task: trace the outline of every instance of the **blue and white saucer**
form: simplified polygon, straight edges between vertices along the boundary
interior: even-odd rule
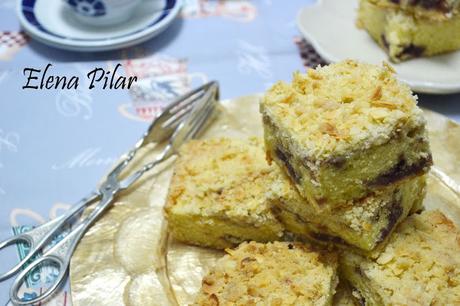
[[[18,0],[17,12],[21,24],[25,31],[33,38],[45,44],[62,49],[80,51],[102,51],[123,48],[143,42],[159,34],[172,22],[179,12],[182,5],[182,0],[143,1],[138,7],[130,20],[121,24],[108,27],[92,27],[78,22],[67,4],[62,0]]]

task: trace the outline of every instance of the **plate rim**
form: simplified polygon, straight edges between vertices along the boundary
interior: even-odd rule
[[[23,13],[22,6],[22,0],[17,0],[16,13],[20,23],[25,32],[33,38],[48,46],[55,47],[59,49],[74,51],[105,51],[114,50],[138,44],[143,42],[159,34],[166,29],[169,24],[176,18],[183,6],[183,0],[174,0],[175,4],[168,14],[160,21],[141,30],[132,34],[127,34],[121,37],[111,39],[89,40],[80,39],[78,40],[74,40],[56,37],[42,31],[28,21],[26,19]]]
[[[338,62],[339,60],[322,46],[320,42],[316,39],[315,35],[309,32],[302,23],[303,18],[302,17],[307,11],[320,8],[326,0],[318,0],[311,4],[304,6],[297,12],[296,19],[296,24],[298,29],[304,38],[308,40],[313,46],[320,56],[330,63]],[[418,81],[405,78],[398,73],[398,78],[403,82],[409,85],[411,89],[419,93],[436,94],[451,94],[460,92],[460,82],[456,83],[445,83],[426,81]],[[394,66],[394,63],[389,63]],[[460,52],[460,51],[452,51],[455,52]]]

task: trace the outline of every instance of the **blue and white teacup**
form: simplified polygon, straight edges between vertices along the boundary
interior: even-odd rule
[[[78,20],[83,23],[94,26],[100,26],[111,25],[124,22],[130,18],[136,8],[143,0],[64,0],[71,8]]]

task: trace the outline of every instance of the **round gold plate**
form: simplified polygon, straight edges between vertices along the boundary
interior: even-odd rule
[[[172,171],[172,161],[144,177],[133,187],[132,191],[121,196],[114,205],[87,233],[79,245],[72,259],[70,270],[71,289],[73,305],[77,306],[98,305],[121,305],[138,306],[161,305],[186,305],[192,303],[194,295],[201,286],[201,279],[208,269],[223,253],[218,251],[185,245],[169,238],[162,211]],[[428,185],[428,193],[424,203],[427,209],[439,208],[459,225],[460,221],[460,162],[460,125],[441,115],[425,110],[430,132],[430,138],[435,165],[430,173]],[[261,119],[258,110],[259,94],[221,102],[222,110],[206,131],[202,137],[207,138],[223,136],[232,137],[262,136]],[[152,150],[147,149],[140,152],[132,168],[133,169],[151,159],[160,149]]]

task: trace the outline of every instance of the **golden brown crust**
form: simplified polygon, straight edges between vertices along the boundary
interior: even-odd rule
[[[264,244],[253,242],[241,244],[237,249],[227,250],[227,254],[217,262],[215,267],[204,277],[202,287],[196,299],[195,305],[330,305],[338,280],[336,276],[337,258],[335,254],[329,253],[306,244],[283,242],[276,242]]]
[[[267,181],[272,168],[267,164],[261,140],[256,138],[246,139],[217,138],[206,140],[194,140],[184,145],[181,149],[174,170],[165,207],[165,213],[172,235],[178,240],[196,245],[212,247],[220,249],[237,245],[243,241],[249,240],[262,241],[271,241],[280,239],[283,233],[283,227],[271,212],[266,195]]]
[[[295,73],[291,84],[280,82],[276,83],[265,95],[261,103],[261,113],[289,136],[304,149],[304,157],[313,160],[325,160],[332,155],[339,156],[372,146],[383,144],[398,131],[422,128],[425,124],[422,112],[417,106],[416,98],[412,93],[408,86],[399,82],[394,75],[394,70],[387,64],[379,66],[363,63],[352,60],[347,60],[326,66],[308,70],[306,74]]]
[[[413,18],[436,21],[442,21],[447,20],[458,14],[459,10],[460,1],[456,0],[425,0],[421,1],[407,0],[365,0],[378,6],[385,9],[392,9],[403,12],[414,17]]]
[[[269,175],[271,171],[264,158],[262,140],[255,138],[244,140],[225,138],[217,138],[206,140],[193,140],[183,146],[180,151],[171,183],[165,211],[169,214],[173,208],[178,206],[182,209],[201,215],[225,214],[229,217],[233,214],[241,216],[256,217],[261,210],[265,211],[266,207],[260,205],[265,193],[264,178]]]
[[[342,263],[348,271],[360,271],[355,275],[344,273],[358,289],[363,290],[356,279],[360,278],[370,287],[375,300],[379,300],[386,305],[460,305],[460,232],[453,223],[441,211],[435,210],[413,215],[406,219],[395,231],[384,250],[373,259],[366,259],[351,253],[346,253],[342,258]]]

